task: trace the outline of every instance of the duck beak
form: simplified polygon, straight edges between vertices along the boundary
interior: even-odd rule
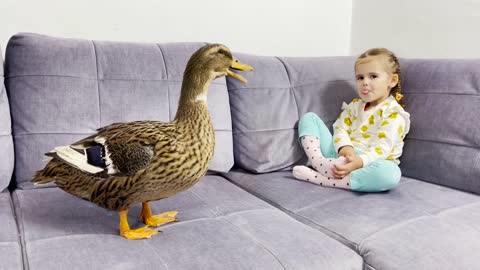
[[[237,70],[247,71],[251,71],[255,70],[250,66],[246,64],[239,62],[235,57],[233,63],[230,68]],[[227,69],[227,75],[232,77],[244,83],[247,83],[247,80],[240,75],[235,73],[229,69]]]

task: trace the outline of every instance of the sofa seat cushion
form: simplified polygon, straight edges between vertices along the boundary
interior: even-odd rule
[[[403,178],[395,189],[384,193],[357,193],[344,190],[322,187],[294,179],[290,171],[261,174],[253,174],[242,171],[230,171],[225,177],[255,195],[276,206],[301,221],[329,235],[355,250],[364,257],[366,264],[376,269],[418,269],[443,269],[480,269],[480,261],[476,260],[480,245],[480,216],[480,196],[409,178]]]
[[[23,269],[22,256],[19,240],[18,230],[14,216],[10,194],[9,192],[0,192],[0,219],[1,223],[0,236],[0,269]]]
[[[162,233],[147,240],[134,241],[126,240],[118,235],[118,213],[105,210],[62,191],[56,187],[50,188],[26,190],[15,190],[14,195],[14,204],[17,210],[21,230],[25,243],[25,255],[29,269],[208,269],[362,269],[363,262],[360,256],[337,241],[314,229],[301,223],[263,201],[255,197],[217,175],[208,175],[192,188],[171,198],[152,203],[152,212],[157,213],[177,209],[179,221],[161,227]],[[141,205],[134,205],[129,212],[130,226],[134,228],[144,225],[136,221]]]

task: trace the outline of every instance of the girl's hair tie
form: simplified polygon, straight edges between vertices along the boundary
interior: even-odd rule
[[[397,100],[398,103],[403,97],[403,95],[402,94],[397,92],[395,95],[395,99]]]

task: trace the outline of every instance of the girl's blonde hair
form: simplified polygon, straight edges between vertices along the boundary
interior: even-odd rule
[[[402,100],[403,96],[401,92],[401,78],[400,65],[398,59],[394,53],[389,50],[385,48],[372,48],[360,55],[355,63],[355,67],[359,61],[368,57],[369,56],[385,56],[386,60],[386,65],[391,73],[392,74],[397,74],[398,78],[398,84],[392,88],[390,94],[396,98],[397,102],[404,107],[405,105]]]

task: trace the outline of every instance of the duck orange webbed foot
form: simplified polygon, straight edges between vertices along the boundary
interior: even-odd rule
[[[120,235],[130,240],[134,240],[151,238],[154,235],[159,233],[159,231],[158,230],[147,228],[149,227],[144,227],[136,229],[130,229],[127,216],[128,214],[128,210],[122,210],[124,211],[119,211],[120,221],[120,225],[119,227],[120,231]]]
[[[176,216],[178,212],[176,211],[172,211],[166,212],[156,215],[152,215],[150,207],[148,203],[143,203],[142,206],[142,210],[139,217],[139,220],[144,222],[146,225],[154,227],[160,226],[168,223],[178,221],[178,220]]]
[[[159,233],[159,231],[158,230],[147,228],[149,227],[142,227],[142,228],[126,230],[120,232],[121,236],[125,237],[126,239],[133,240],[145,239],[152,238],[150,237]]]

